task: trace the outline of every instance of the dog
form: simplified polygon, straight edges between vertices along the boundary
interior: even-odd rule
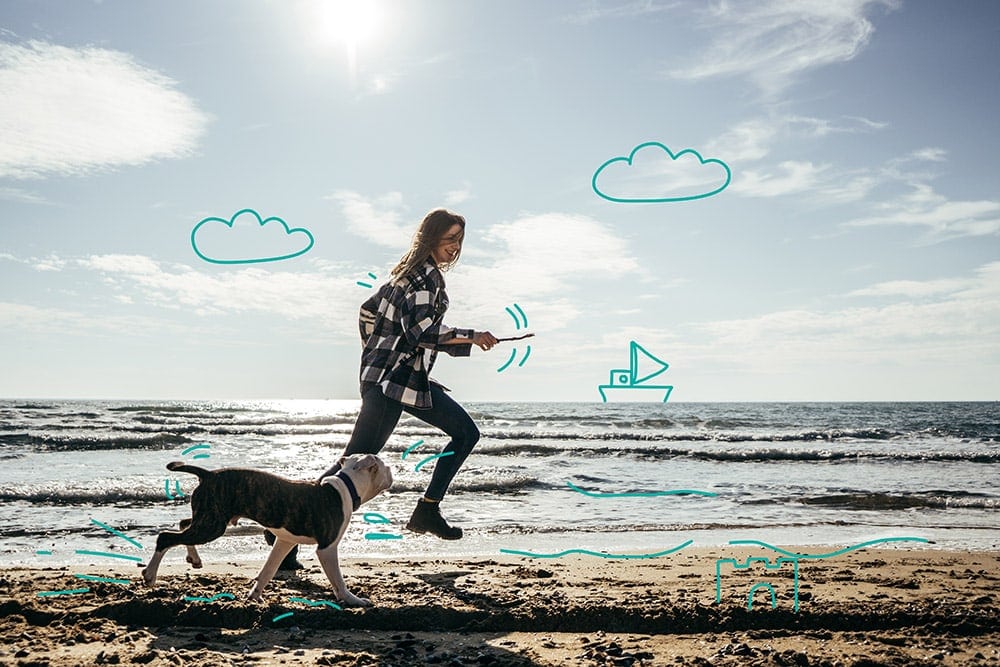
[[[370,600],[356,596],[348,590],[340,569],[338,547],[353,512],[366,502],[389,488],[393,481],[390,468],[376,455],[368,454],[340,458],[340,471],[317,482],[292,481],[267,472],[240,468],[225,468],[211,471],[179,461],[168,463],[167,470],[196,474],[201,482],[191,495],[192,518],[180,521],[180,531],[163,531],[157,538],[155,552],[141,574],[147,586],[154,586],[159,565],[167,549],[183,544],[188,548],[187,560],[196,569],[203,565],[195,546],[213,541],[224,534],[226,527],[243,517],[256,521],[275,535],[273,547],[249,594],[249,600],[258,601],[283,559],[296,544],[316,544],[318,558],[340,601],[347,606],[371,607]]]

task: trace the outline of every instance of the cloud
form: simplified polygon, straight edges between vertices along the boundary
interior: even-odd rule
[[[177,90],[175,81],[139,64],[127,53],[99,48],[70,48],[32,40],[24,46],[0,42],[0,91],[4,101],[0,106],[0,178],[35,178],[51,175],[79,175],[124,165],[139,165],[160,159],[186,157],[193,153],[209,119],[188,96]]]
[[[562,19],[567,23],[584,24],[622,18],[627,19],[641,17],[646,17],[660,13],[672,11],[678,7],[680,3],[676,2],[657,2],[653,0],[631,0],[627,2],[604,3],[597,1],[591,2],[590,6]]]
[[[73,265],[99,274],[103,282],[110,286],[117,297],[174,310],[182,310],[201,316],[253,313],[276,315],[286,320],[314,319],[320,322],[319,330],[352,337],[357,336],[356,315],[362,290],[355,285],[356,269],[312,261],[306,271],[268,271],[255,267],[244,267],[216,274],[206,273],[184,264],[160,262],[146,256],[110,254],[74,259]]]
[[[192,230],[191,241],[195,253],[203,260],[219,264],[250,264],[286,260],[302,255],[312,248],[314,241],[312,234],[304,228],[290,228],[285,221],[277,217],[262,219],[258,213],[251,209],[241,209],[228,220],[216,217],[209,217],[200,221]]]
[[[592,179],[592,187],[599,196],[614,202],[630,203],[677,202],[703,198],[718,194],[729,185],[731,178],[730,169],[723,161],[713,158],[703,158],[695,149],[685,149],[675,153],[666,146],[657,142],[648,142],[636,146],[628,156],[611,158],[601,165],[595,172]]]
[[[877,207],[883,214],[857,218],[846,223],[847,226],[858,227],[901,225],[923,228],[925,232],[921,242],[930,244],[963,237],[992,236],[1000,234],[1000,200],[952,201],[936,192],[930,185],[913,182],[911,191],[901,196],[882,203]]]
[[[702,16],[705,29],[711,33],[711,38],[699,59],[689,65],[672,69],[669,74],[676,78],[693,80],[732,75],[747,76],[766,93],[773,94],[788,86],[803,72],[833,63],[844,62],[854,59],[868,43],[875,29],[867,15],[873,5],[893,9],[900,4],[895,0],[858,0],[791,2],[784,0],[742,0],[732,2],[714,3]]]
[[[791,310],[768,313],[751,318],[703,323],[694,327],[706,340],[699,353],[692,346],[691,353],[706,357],[730,357],[731,363],[775,372],[817,362],[847,364],[873,364],[896,363],[906,366],[924,362],[949,363],[981,362],[989,356],[1000,358],[1000,263],[993,262],[977,268],[971,276],[920,281],[893,281],[850,292],[849,297],[897,297],[884,305],[855,307],[827,310]]]
[[[761,160],[772,152],[776,143],[783,142],[799,148],[803,140],[813,140],[836,134],[857,134],[884,129],[888,124],[861,117],[847,116],[834,120],[796,115],[779,115],[775,114],[745,120],[736,124],[706,145],[706,151],[711,154],[724,154],[731,163]]]
[[[408,215],[407,210],[402,205],[402,193],[392,192],[371,201],[358,193],[347,190],[338,190],[326,198],[336,202],[347,222],[349,231],[376,244],[397,249],[408,247],[409,242],[417,227],[417,221],[408,220],[403,222],[404,215]]]

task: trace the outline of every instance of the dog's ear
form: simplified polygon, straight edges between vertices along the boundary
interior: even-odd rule
[[[346,464],[347,460],[347,456],[343,456],[338,460],[338,464],[342,469]]]

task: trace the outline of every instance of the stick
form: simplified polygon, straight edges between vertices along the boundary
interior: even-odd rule
[[[532,332],[521,336],[514,337],[498,338],[497,341],[498,342],[515,341],[535,336]]]

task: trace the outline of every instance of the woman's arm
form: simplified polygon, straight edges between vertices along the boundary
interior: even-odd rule
[[[484,332],[474,332],[472,338],[453,338],[442,343],[443,345],[466,344],[474,344],[485,351],[489,350],[499,342],[491,332],[486,331]]]

